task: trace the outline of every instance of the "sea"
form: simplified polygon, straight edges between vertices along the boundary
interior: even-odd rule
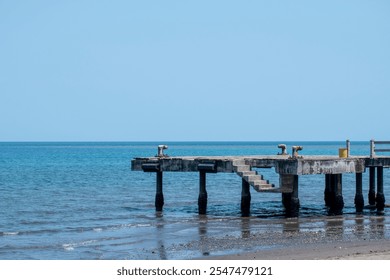
[[[355,185],[355,174],[343,174],[344,211],[342,217],[330,217],[324,203],[324,175],[304,175],[299,178],[300,213],[298,218],[286,218],[281,201],[281,195],[276,193],[258,193],[252,189],[251,217],[241,217],[240,211],[241,191],[241,178],[233,173],[207,174],[208,209],[206,215],[198,215],[197,203],[199,188],[199,174],[186,172],[164,172],[164,190],[165,204],[162,212],[156,212],[154,205],[156,177],[154,173],[131,171],[131,160],[136,157],[148,157],[157,155],[157,145],[162,144],[169,146],[165,153],[171,156],[274,155],[280,151],[276,146],[282,142],[0,142],[0,259],[25,260],[126,259],[189,259],[283,246],[286,240],[283,234],[292,230],[312,236],[323,235],[325,240],[330,225],[337,223],[340,237],[354,236],[357,224],[364,230],[358,234],[366,238],[388,238],[388,207],[382,216],[367,208],[357,221],[354,205]],[[345,141],[327,142],[284,142],[291,149],[292,144],[304,146],[299,155],[338,155],[338,149],[345,147]],[[361,142],[351,141],[351,155],[369,155],[369,141]],[[262,169],[261,174],[272,183],[278,186],[279,178],[274,169]],[[384,170],[384,187],[387,203],[389,199],[390,171]],[[367,205],[368,171],[363,174],[364,199]],[[272,242],[257,242],[266,234],[274,238]],[[375,226],[379,220],[382,227]]]

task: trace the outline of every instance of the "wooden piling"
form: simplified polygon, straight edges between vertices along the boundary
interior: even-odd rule
[[[370,168],[369,166],[369,191],[368,195],[369,205],[373,206],[376,204],[376,200],[375,183],[375,167],[371,166]]]
[[[377,185],[376,204],[377,212],[382,213],[384,210],[385,203],[385,199],[383,185],[383,166],[378,166],[377,169]]]
[[[163,172],[159,171],[157,171],[156,174],[156,188],[155,205],[156,211],[160,212],[161,211],[162,211],[164,203],[163,188]]]
[[[205,214],[206,214],[207,208],[207,200],[206,181],[206,172],[202,171],[200,171],[199,174],[199,188],[198,207],[198,213],[202,215]]]
[[[250,208],[251,198],[250,189],[250,185],[246,180],[242,179],[242,183],[241,202],[241,212],[243,217],[246,217],[250,215]]]
[[[356,192],[354,201],[357,214],[363,212],[364,205],[364,201],[362,187],[362,173],[356,173]]]

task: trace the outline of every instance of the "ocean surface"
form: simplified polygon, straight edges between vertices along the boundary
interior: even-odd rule
[[[241,180],[236,174],[217,173],[207,175],[208,211],[207,216],[199,216],[197,212],[199,177],[197,173],[164,172],[164,190],[165,204],[163,213],[156,213],[154,207],[155,185],[155,174],[131,171],[131,159],[135,157],[154,156],[157,152],[157,144],[166,144],[170,147],[165,152],[171,156],[244,155],[276,155],[278,142],[166,142],[162,143],[142,142],[37,142],[8,143],[3,141],[0,145],[0,259],[185,259],[251,250],[254,246],[242,243],[245,238],[252,239],[259,238],[265,234],[273,235],[278,242],[259,242],[257,250],[281,245],[286,240],[284,234],[293,230],[312,236],[329,234],[328,230],[339,230],[337,238],[388,238],[388,223],[389,208],[382,217],[368,209],[357,219],[354,206],[355,184],[355,174],[347,174],[343,176],[344,213],[342,217],[328,217],[323,198],[324,176],[310,175],[300,176],[299,187],[301,209],[299,219],[285,219],[280,194],[252,192],[251,218],[240,218]],[[298,142],[286,142],[290,150],[292,145],[303,145],[302,155],[338,155],[338,149],[345,146],[345,142]],[[355,142],[351,141],[351,155],[369,155],[369,142]],[[269,180],[278,186],[278,176],[273,169],[265,169],[261,173]],[[384,186],[387,204],[389,200],[390,171],[384,170]],[[368,177],[367,171],[363,176],[364,199],[367,205]]]

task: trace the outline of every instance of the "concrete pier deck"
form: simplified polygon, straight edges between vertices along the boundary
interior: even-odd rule
[[[383,168],[390,168],[390,156],[350,156],[346,157],[328,156],[270,155],[238,156],[196,156],[172,157],[161,155],[153,157],[134,158],[131,162],[131,171],[156,172],[156,210],[161,212],[164,203],[162,187],[162,172],[199,172],[200,176],[198,205],[200,214],[205,214],[207,206],[206,174],[222,172],[229,173],[235,173],[242,178],[242,186],[241,209],[244,217],[250,214],[250,185],[258,192],[282,192],[282,200],[287,216],[297,216],[299,211],[298,180],[300,175],[325,174],[324,196],[326,204],[332,213],[341,215],[344,204],[342,193],[342,173],[356,173],[356,190],[355,203],[357,212],[362,212],[364,205],[362,190],[362,175],[368,167],[370,171],[370,195],[369,203],[377,208],[378,212],[383,212],[385,203],[383,184]],[[255,169],[274,168],[279,175],[279,186],[272,185]]]
[[[131,170],[136,171],[146,171],[145,166],[149,164],[157,164],[159,167],[159,171],[166,172],[197,172],[199,164],[214,164],[217,172],[226,172],[228,173],[235,172],[233,165],[234,162],[241,161],[253,168],[275,168],[277,173],[282,174],[300,175],[354,173],[365,172],[365,167],[377,166],[390,167],[390,157],[380,156],[382,157],[371,158],[368,156],[353,156],[346,158],[342,158],[335,156],[306,156],[293,158],[289,156],[265,156],[205,156],[163,157],[150,157],[134,158],[131,162]]]

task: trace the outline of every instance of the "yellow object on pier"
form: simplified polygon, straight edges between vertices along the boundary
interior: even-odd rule
[[[346,148],[339,148],[339,157],[342,158],[347,158],[348,156],[348,149]]]

